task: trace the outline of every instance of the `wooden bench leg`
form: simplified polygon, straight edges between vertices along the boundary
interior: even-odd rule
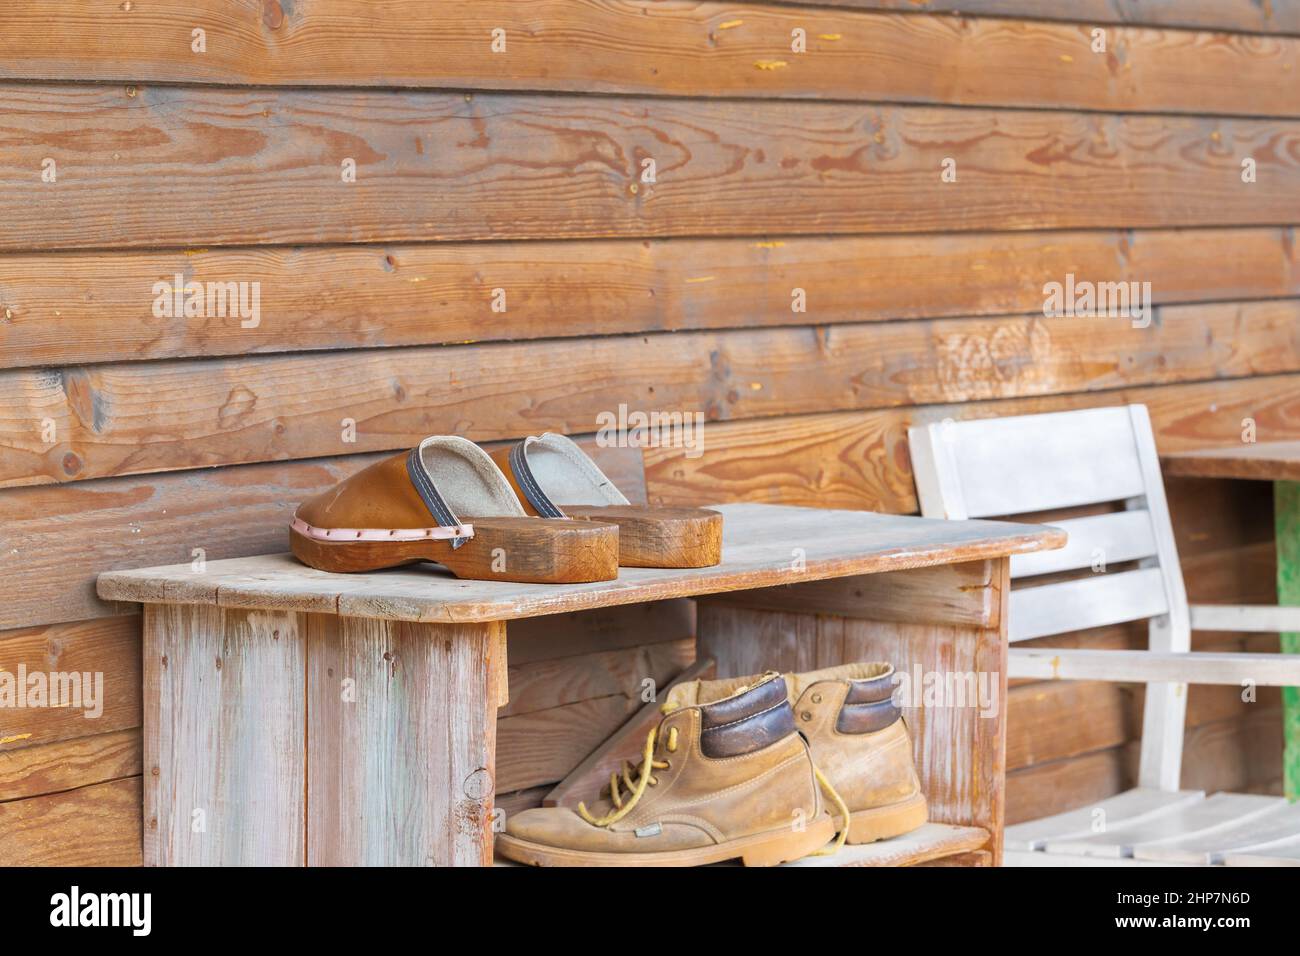
[[[504,624],[418,624],[289,612],[246,611],[205,606],[146,605],[144,630],[145,766],[145,863],[154,865],[483,865],[491,863],[496,710],[506,694]]]
[[[490,865],[492,858],[492,811],[494,790],[496,709],[503,697],[505,624],[422,624],[309,614],[306,695],[309,723],[307,739],[307,861],[309,865]]]
[[[804,671],[855,661],[887,661],[910,680],[902,710],[912,736],[917,769],[935,822],[984,828],[991,835],[980,856],[971,856],[964,862],[1000,865],[1004,819],[1006,712],[1006,643],[1003,605],[1009,582],[1009,561],[1002,559],[724,594],[698,600],[698,654],[715,659],[719,678],[771,670]],[[952,700],[954,690],[979,699]]]
[[[146,865],[302,865],[305,857],[304,772],[305,708],[304,703],[305,641],[301,615],[285,612],[229,610],[210,606],[146,605],[144,612],[144,861]]]

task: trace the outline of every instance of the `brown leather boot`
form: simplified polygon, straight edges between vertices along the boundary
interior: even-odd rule
[[[927,822],[927,806],[913,763],[911,743],[901,713],[892,700],[894,668],[889,663],[852,663],[806,673],[786,675],[798,729],[807,737],[815,765],[824,774],[849,810],[847,843],[867,843],[907,833]],[[840,811],[832,806],[837,829],[845,825]]]
[[[835,828],[824,806],[807,745],[797,731],[782,676],[770,673],[757,678],[685,683],[672,689],[663,708],[665,716],[648,737],[642,761],[611,777],[610,785],[591,806],[541,808],[524,811],[507,820],[506,832],[497,837],[496,850],[503,857],[533,865],[693,866],[738,858],[746,865],[772,865],[802,857],[826,845],[834,836]]]

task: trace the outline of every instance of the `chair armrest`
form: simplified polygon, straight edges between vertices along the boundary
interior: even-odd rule
[[[1141,650],[1102,650],[1011,647],[1008,652],[1008,677],[1015,678],[1082,680],[1097,680],[1119,682],[1173,682],[1177,683],[1242,685],[1247,682],[1260,686],[1300,686],[1300,654],[1189,652],[1157,652]]]
[[[1272,633],[1289,632],[1300,632],[1300,607],[1257,605],[1190,605],[1190,625],[1192,630]]]

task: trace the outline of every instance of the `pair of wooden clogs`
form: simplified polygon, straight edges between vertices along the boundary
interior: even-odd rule
[[[712,566],[720,562],[722,515],[709,509],[633,506],[583,450],[563,435],[548,433],[489,454],[474,443],[458,436],[432,436],[410,451],[376,463],[299,506],[291,525],[292,552],[308,566],[331,572],[369,571],[420,561],[436,561],[460,578],[531,583],[581,583],[614,579],[620,567],[687,568]]]

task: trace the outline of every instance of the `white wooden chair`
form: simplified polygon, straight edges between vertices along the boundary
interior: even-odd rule
[[[1205,793],[1179,790],[1187,684],[1300,685],[1300,655],[1190,652],[1191,629],[1262,632],[1300,631],[1300,607],[1188,606],[1150,421],[1145,406],[1135,405],[1006,418],[937,423],[909,430],[910,449],[922,515],[948,519],[1032,517],[1034,513],[1116,502],[1123,510],[1050,522],[1070,535],[1064,549],[1011,557],[1011,576],[1023,583],[1010,594],[1009,641],[1016,642],[1129,621],[1149,621],[1149,650],[1107,650],[1010,647],[1007,676],[1017,678],[1095,680],[1147,683],[1137,788],[1094,805],[1006,828],[1008,865],[1100,865],[1105,860],[1218,864],[1227,856],[1256,863],[1270,857],[1300,862],[1300,808],[1279,797]],[[1089,573],[1100,564],[1131,569]],[[1051,582],[1030,586],[1041,575],[1052,575]]]

